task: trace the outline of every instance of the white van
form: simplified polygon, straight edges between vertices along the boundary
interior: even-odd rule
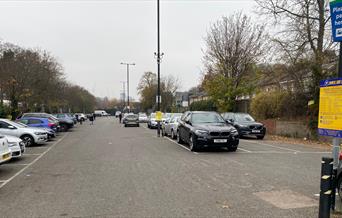
[[[8,146],[8,141],[6,137],[2,135],[0,135],[0,164],[4,163],[4,162],[8,161],[12,158],[11,151]]]
[[[106,111],[102,110],[95,110],[94,113],[96,116],[108,116],[109,115]]]

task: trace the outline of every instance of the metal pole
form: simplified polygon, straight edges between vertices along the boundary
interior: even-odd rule
[[[331,200],[333,199],[331,198],[332,192],[332,183],[333,159],[331,158],[324,157],[322,158],[321,171],[321,176],[320,191],[319,212],[319,218],[329,218],[330,216]]]
[[[332,156],[334,161],[333,162],[333,175],[332,192],[332,196],[331,209],[334,210],[335,210],[336,191],[337,185],[337,170],[339,163],[340,144],[340,139],[338,138],[334,138],[333,141],[333,145]],[[338,73],[338,78],[342,78],[342,43],[340,42],[339,60]]]
[[[157,111],[160,111],[160,17],[159,0],[157,0],[157,62],[158,70],[157,77],[158,81],[157,88]],[[160,136],[160,121],[157,121],[157,127],[158,125],[157,134],[159,138]]]
[[[128,112],[130,112],[130,108],[129,93],[129,64],[127,64],[127,102]]]

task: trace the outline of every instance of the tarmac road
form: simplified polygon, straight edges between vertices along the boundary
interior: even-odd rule
[[[229,152],[225,150],[206,150],[195,153],[167,138],[156,138],[156,130],[149,130],[145,126],[126,128],[122,127],[115,118],[97,118],[93,126],[87,122],[60,137],[55,141],[46,145],[27,149],[27,153],[22,160],[12,161],[0,167],[0,217],[204,217],[318,217],[318,197],[314,195],[319,193],[320,171],[320,161],[322,156],[330,156],[329,151],[302,145],[288,145],[275,142],[249,139],[241,140],[238,152]]]

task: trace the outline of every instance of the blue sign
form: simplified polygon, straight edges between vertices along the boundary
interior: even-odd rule
[[[332,30],[333,41],[336,42],[341,42],[342,40],[342,0],[330,0],[330,10],[331,14]]]

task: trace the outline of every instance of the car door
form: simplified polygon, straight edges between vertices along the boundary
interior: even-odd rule
[[[174,121],[174,118],[172,118],[166,123],[165,124],[165,131],[169,136],[171,133],[171,126]]]
[[[19,137],[20,135],[19,136],[18,131],[16,127],[12,128],[9,128],[9,126],[12,126],[6,122],[2,121],[0,121],[0,134],[7,135],[9,135]]]
[[[184,114],[183,115],[179,121],[179,124],[178,129],[179,135],[182,140],[184,139],[184,133],[185,119],[189,113],[188,112]]]
[[[41,120],[37,119],[29,119],[28,121],[28,125],[31,127],[43,127],[42,124],[43,124]]]
[[[189,113],[185,118],[184,122],[183,133],[183,140],[184,138],[186,142],[189,142],[189,139],[191,131],[192,126],[191,125],[191,121],[192,113]]]

